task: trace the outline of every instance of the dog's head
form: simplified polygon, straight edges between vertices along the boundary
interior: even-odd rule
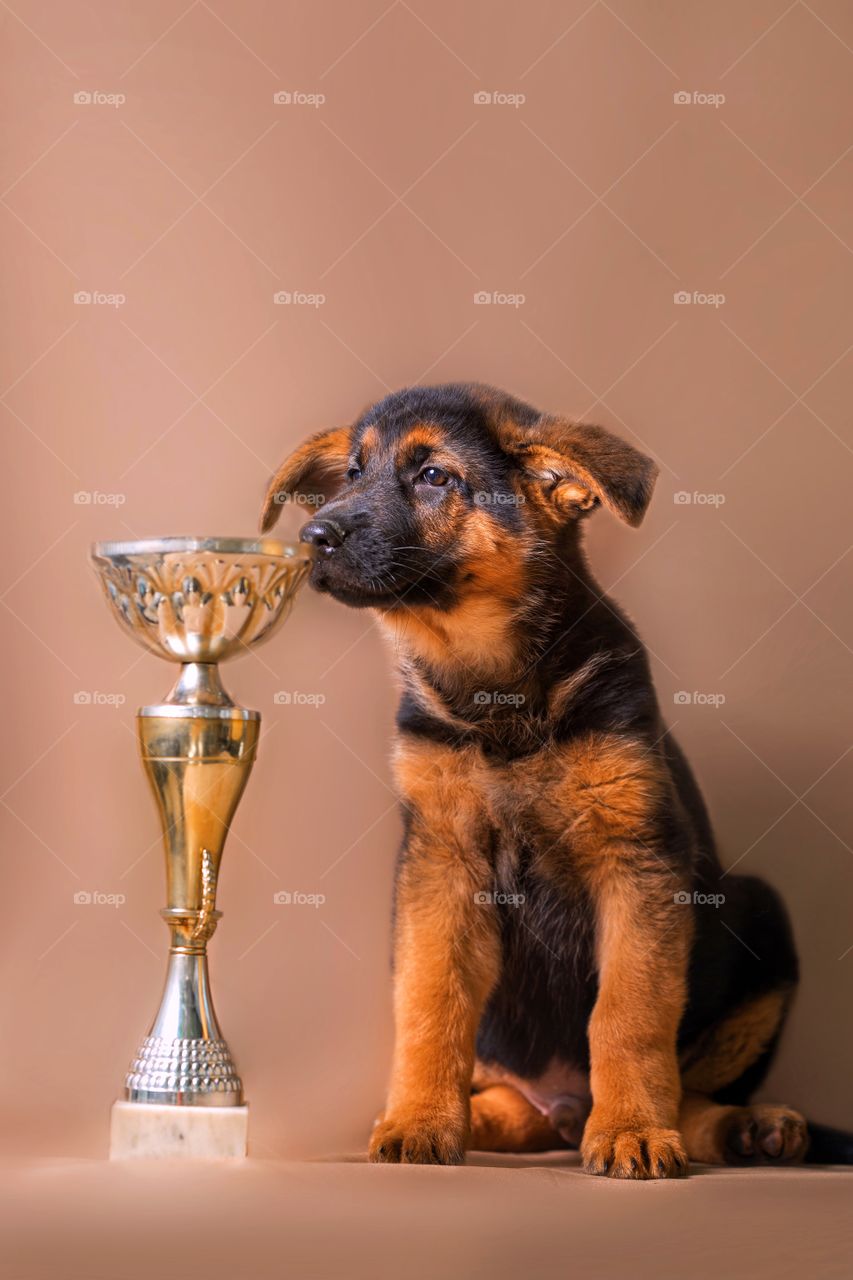
[[[647,457],[603,429],[544,415],[502,392],[472,383],[403,389],[370,408],[352,425],[314,435],[284,462],[269,485],[261,517],[263,532],[273,527],[285,501],[297,501],[314,507],[299,536],[316,548],[311,584],[351,606],[372,607],[391,613],[403,609],[454,610],[470,595],[523,593],[528,569],[542,562],[549,547],[558,555],[576,539],[580,518],[601,504],[631,525],[640,524],[650,499],[658,468]]]

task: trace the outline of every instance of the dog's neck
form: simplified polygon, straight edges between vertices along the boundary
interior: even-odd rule
[[[540,689],[550,684],[549,667],[565,648],[564,637],[601,596],[578,546],[571,548],[571,560],[534,562],[523,580],[503,583],[498,575],[490,575],[489,582],[468,584],[457,605],[448,609],[404,606],[379,614],[386,635],[392,646],[404,684],[416,684],[424,697],[461,709],[470,708],[477,694],[517,694],[529,709],[538,703]],[[578,665],[589,655],[578,649]]]
[[[402,608],[381,614],[383,626],[399,659],[433,675],[439,685],[454,688],[470,684],[471,680],[488,680],[498,685],[512,682],[521,667],[521,645],[514,620],[518,606],[515,602],[499,600],[484,593],[468,597],[463,606],[445,611],[430,607]]]

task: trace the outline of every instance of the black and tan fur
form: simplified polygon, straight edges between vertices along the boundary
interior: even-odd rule
[[[544,415],[503,393],[476,384],[402,390],[368,410],[351,426],[316,435],[286,461],[271,482],[261,521],[266,531],[290,497],[318,504],[301,536],[316,546],[312,584],[350,605],[375,609],[394,643],[402,684],[394,762],[406,827],[395,886],[395,1051],[386,1110],[375,1126],[369,1153],[376,1162],[460,1162],[466,1147],[520,1152],[575,1144],[590,1172],[633,1178],[678,1176],[691,1158],[714,1163],[801,1160],[808,1141],[803,1117],[785,1107],[749,1106],[781,1031],[799,971],[787,914],[774,890],[756,878],[722,875],[706,810],[688,765],[661,718],[644,649],[630,621],[598,590],[580,546],[582,519],[599,505],[636,527],[651,498],[657,468],[647,457],[602,429]],[[724,888],[724,904],[701,905]]]

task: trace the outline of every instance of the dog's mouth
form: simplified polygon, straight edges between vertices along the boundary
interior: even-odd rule
[[[388,586],[383,586],[380,579],[363,577],[343,571],[333,557],[319,556],[314,561],[309,580],[312,587],[317,590],[328,594],[351,607],[379,607],[392,605],[396,597],[394,589]]]
[[[449,572],[442,580],[431,556],[415,553],[408,548],[404,564],[391,554],[378,560],[367,556],[359,558],[344,549],[319,550],[314,559],[309,580],[312,587],[351,607],[388,610],[427,605],[441,607],[449,592]]]

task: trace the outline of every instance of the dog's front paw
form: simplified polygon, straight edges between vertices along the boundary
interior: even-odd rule
[[[588,1125],[581,1144],[581,1152],[585,1170],[593,1174],[628,1179],[657,1179],[685,1176],[688,1168],[688,1158],[677,1130],[651,1127],[618,1129],[594,1128]]]
[[[428,1164],[459,1165],[464,1159],[465,1137],[464,1126],[428,1113],[405,1113],[397,1112],[379,1116],[374,1127],[369,1146],[369,1161],[380,1163]]]

